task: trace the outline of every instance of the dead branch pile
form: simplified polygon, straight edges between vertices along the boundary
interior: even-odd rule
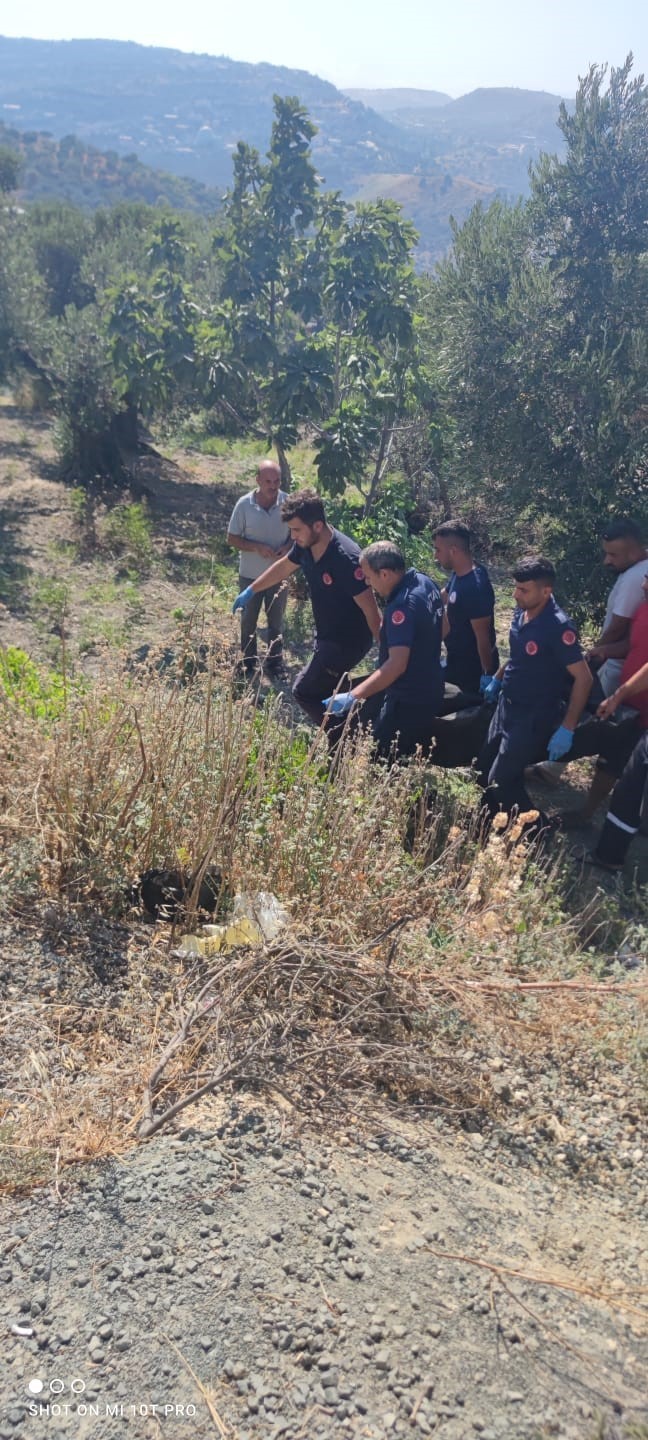
[[[434,1028],[429,989],[413,975],[400,974],[393,966],[402,920],[374,941],[370,953],[333,947],[314,939],[287,940],[270,947],[237,952],[209,965],[203,960],[185,978],[175,1010],[176,1025],[147,1081],[139,1134],[148,1137],[205,1094],[234,1079],[278,1090],[299,1109],[336,1105],[345,1091],[382,1093],[392,1099],[465,1111],[479,1104],[479,1088],[473,1071],[455,1051],[446,1050]]]

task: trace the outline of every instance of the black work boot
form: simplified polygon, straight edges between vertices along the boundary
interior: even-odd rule
[[[634,834],[622,829],[607,817],[595,849],[587,858],[588,863],[610,870],[622,870],[630,844]]]

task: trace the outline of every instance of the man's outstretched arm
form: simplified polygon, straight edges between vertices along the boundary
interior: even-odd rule
[[[234,613],[245,606],[253,593],[257,594],[288,579],[299,567],[284,557],[272,565],[238,595],[232,607]]]

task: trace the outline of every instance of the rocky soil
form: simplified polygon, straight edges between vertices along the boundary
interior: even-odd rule
[[[348,1131],[328,1138],[292,1128],[251,1102],[230,1106],[221,1121],[155,1140],[123,1159],[99,1166],[57,1197],[51,1190],[5,1207],[2,1223],[1,1299],[6,1400],[0,1424],[1,1440],[51,1432],[84,1437],[180,1435],[256,1437],[442,1435],[447,1440],[527,1440],[644,1434],[624,1426],[647,1419],[648,1338],[638,1313],[645,1277],[645,1195],[633,1166],[620,1172],[624,1183],[601,1189],[576,1184],[553,1170],[522,1173],[518,1156],[499,1136],[475,1156],[472,1145],[422,1135],[407,1124],[368,1139]],[[598,1431],[603,1416],[613,1428]]]
[[[648,1343],[645,1138],[640,1071],[594,1051],[565,1063],[561,1053],[515,1055],[494,1035],[466,1056],[494,1099],[487,1113],[419,1120],[385,1107],[359,1119],[348,1109],[337,1120],[268,1104],[245,1092],[208,1101],[183,1116],[185,1124],[94,1165],[47,1172],[48,1184],[4,1200],[0,1220],[0,1324],[3,1379],[0,1440],[59,1433],[84,1439],[217,1434],[230,1440],[438,1435],[447,1440],[645,1440],[648,1435]],[[118,1034],[120,986],[129,929],[101,923],[79,944],[53,937],[25,938],[25,925],[6,925],[0,937],[6,1023],[2,1062],[9,1091],[30,1049],[52,1073],[42,1009],[57,1000],[102,1008]],[[16,1178],[22,1155],[7,1148],[5,1178]]]

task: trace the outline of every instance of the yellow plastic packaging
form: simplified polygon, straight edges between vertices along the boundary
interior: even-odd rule
[[[207,956],[228,952],[236,948],[258,945],[264,942],[260,928],[246,917],[242,917],[227,925],[205,925],[200,935],[183,935],[179,947],[179,953],[185,955],[197,954]]]

